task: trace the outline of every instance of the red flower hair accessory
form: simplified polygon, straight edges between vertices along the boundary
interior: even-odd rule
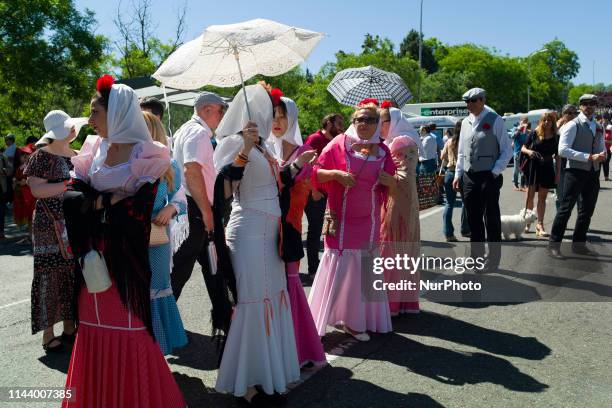
[[[375,98],[366,98],[359,102],[357,106],[360,107],[365,106],[371,104],[375,104],[373,105],[379,106],[379,103],[377,99]]]
[[[382,102],[380,106],[381,109],[387,109],[391,107],[392,107],[392,105],[391,101],[387,100],[386,100]]]
[[[279,105],[280,105],[282,95],[283,96],[284,96],[283,92],[278,88],[275,88],[270,91],[271,98],[273,103],[274,108],[275,107]]]
[[[106,91],[110,91],[111,88],[114,83],[114,79],[111,75],[105,74],[97,80],[96,88],[98,92]]]

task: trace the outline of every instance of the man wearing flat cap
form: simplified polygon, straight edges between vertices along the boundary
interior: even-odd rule
[[[485,239],[488,243],[489,251],[483,272],[489,272],[498,268],[501,256],[501,220],[499,204],[500,189],[503,183],[502,173],[506,167],[512,155],[511,141],[505,130],[503,119],[485,104],[486,93],[484,89],[474,87],[462,95],[470,115],[463,121],[461,127],[455,178],[453,182],[453,188],[458,191],[462,180],[463,198],[471,233],[471,257],[484,257],[485,249]]]
[[[212,208],[215,177],[215,172],[213,162],[213,147],[211,139],[224,114],[228,104],[215,93],[203,92],[196,97],[194,104],[194,114],[190,120],[181,126],[174,135],[173,157],[183,172],[182,186],[186,192],[188,207],[189,235],[173,258],[173,268],[171,278],[172,289],[177,301],[185,284],[189,279],[196,261],[200,264],[209,295],[214,296],[210,285],[211,275],[209,270],[207,246],[214,227]]]
[[[560,245],[573,209],[579,197],[581,200],[572,239],[572,252],[580,254],[593,256],[597,254],[586,247],[586,236],[596,204],[600,187],[599,182],[599,167],[606,157],[603,129],[595,120],[594,115],[597,104],[597,95],[585,94],[579,98],[580,114],[574,119],[566,123],[560,130],[560,136],[558,154],[567,160],[564,173],[561,202],[552,226],[549,244],[549,256],[558,259],[563,259],[560,249]]]

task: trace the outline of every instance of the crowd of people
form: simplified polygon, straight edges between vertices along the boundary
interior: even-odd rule
[[[612,129],[605,117],[599,124],[594,118],[595,95],[580,97],[580,115],[575,107],[566,107],[560,120],[554,112],[544,113],[532,133],[524,121],[509,139],[501,117],[486,105],[486,91],[476,87],[463,94],[470,114],[440,143],[429,127],[416,131],[394,103],[365,99],[356,106],[346,130],[343,116],[334,112],[322,119],[321,130],[303,139],[296,102],[264,83],[248,86],[237,94],[230,105],[214,93],[204,92],[195,97],[193,117],[168,138],[162,124],[164,106],[153,97],[139,101],[134,90],[106,75],[98,80],[88,121],[96,134],[87,137],[78,153],[70,148],[86,118],[70,118],[64,111],[50,111],[43,121],[47,132],[39,141],[17,149],[10,134],[2,157],[3,202],[11,196],[15,221],[31,228],[33,240],[32,334],[43,332],[42,343],[47,354],[73,348],[66,385],[77,392],[61,406],[107,407],[116,406],[185,407],[185,401],[163,356],[188,343],[177,302],[198,261],[211,303],[211,322],[219,353],[216,391],[232,394],[252,406],[282,406],[289,384],[300,378],[300,371],[317,369],[326,364],[321,338],[332,325],[359,341],[368,341],[371,333],[392,332],[394,315],[419,312],[418,291],[368,293],[362,271],[370,256],[420,255],[419,182],[446,171],[442,185],[445,201],[441,232],[449,243],[457,240],[451,218],[458,193],[463,201],[460,234],[470,238],[472,257],[486,257],[484,272],[493,272],[501,261],[501,228],[499,199],[504,170],[513,155],[515,160],[514,189],[527,191],[525,207],[532,209],[537,191],[537,235],[549,237],[550,256],[563,258],[559,245],[575,203],[579,203],[573,250],[589,255],[585,237],[597,201],[600,162],[607,181]],[[555,187],[560,204],[549,236],[543,225],[546,195]],[[299,265],[304,256],[314,281],[307,299],[299,277]],[[419,272],[388,269],[384,275],[386,281],[419,280]],[[302,217],[308,217],[306,252],[302,245]],[[52,327],[63,321],[63,334],[56,336]],[[324,252],[319,260],[320,236],[324,237]]]

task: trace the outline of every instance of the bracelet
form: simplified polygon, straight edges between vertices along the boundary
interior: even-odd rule
[[[235,157],[234,161],[234,165],[235,164],[238,166],[244,166],[248,163],[248,159],[246,158],[244,154],[239,154]]]

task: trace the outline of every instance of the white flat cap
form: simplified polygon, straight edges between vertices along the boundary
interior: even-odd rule
[[[462,98],[464,101],[469,99],[478,98],[483,98],[487,95],[486,94],[485,90],[481,88],[472,88],[463,94]]]
[[[207,105],[216,105],[214,104],[221,105],[227,108],[228,104],[224,100],[215,93],[209,92],[201,92],[195,99],[194,103],[194,107],[198,108]]]
[[[598,100],[598,99],[597,95],[591,94],[583,94],[579,99],[579,103],[592,101],[597,102]]]

